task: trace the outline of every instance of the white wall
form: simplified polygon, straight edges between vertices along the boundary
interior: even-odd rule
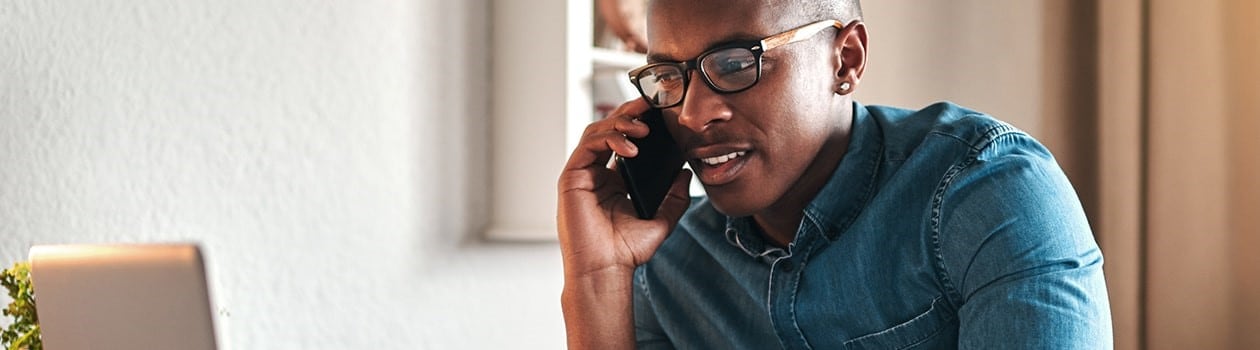
[[[482,230],[488,209],[488,99],[488,1],[394,0],[110,0],[90,2],[10,0],[0,4],[0,264],[24,259],[28,247],[36,243],[199,241],[206,250],[224,348],[562,348],[563,331],[558,298],[562,278],[555,244],[517,245],[476,243],[464,238]],[[1035,4],[973,0],[960,3],[866,1],[867,19],[872,31],[872,61],[860,96],[863,102],[917,107],[945,97],[1008,120],[1035,133],[1040,115],[1041,19]]]
[[[36,243],[197,241],[203,243],[209,266],[221,344],[226,348],[559,348],[564,342],[558,299],[560,275],[556,245],[502,246],[463,242],[470,232],[480,231],[486,211],[486,99],[477,93],[487,88],[487,1],[114,0],[87,2],[16,0],[0,2],[0,245],[0,264],[24,259],[29,246]]]

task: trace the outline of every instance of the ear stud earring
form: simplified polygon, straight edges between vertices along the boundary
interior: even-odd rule
[[[847,91],[851,88],[851,84],[848,82],[842,82],[840,86],[840,89],[843,91]]]

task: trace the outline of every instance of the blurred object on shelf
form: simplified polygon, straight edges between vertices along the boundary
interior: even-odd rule
[[[597,65],[593,72],[591,84],[592,84],[593,121],[601,119],[620,105],[640,95],[629,81],[627,74],[628,70],[622,67],[601,67]]]
[[[641,53],[646,53],[647,49],[646,30],[646,0],[595,0],[594,46]]]

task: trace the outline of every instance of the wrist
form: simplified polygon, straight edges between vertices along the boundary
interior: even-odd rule
[[[577,251],[563,255],[562,265],[565,279],[570,280],[584,279],[593,280],[627,277],[631,276],[636,266],[630,257],[615,253]]]
[[[566,294],[571,292],[592,293],[596,294],[619,293],[629,288],[632,283],[634,268],[629,266],[611,265],[600,268],[584,270],[575,270],[566,269],[564,290]]]

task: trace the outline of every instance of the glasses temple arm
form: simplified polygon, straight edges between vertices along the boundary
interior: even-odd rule
[[[767,51],[776,47],[808,39],[822,30],[828,27],[834,27],[840,29],[844,28],[844,23],[837,20],[824,20],[795,28],[791,30],[762,39],[761,43],[762,51]]]

